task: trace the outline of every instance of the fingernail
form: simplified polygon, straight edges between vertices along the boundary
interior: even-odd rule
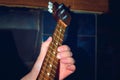
[[[50,41],[51,39],[51,37],[48,37],[47,41]]]
[[[72,71],[74,71],[74,70],[72,65],[68,65],[70,66],[67,66],[67,70],[68,69]]]

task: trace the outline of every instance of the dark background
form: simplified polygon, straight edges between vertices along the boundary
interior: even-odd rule
[[[118,0],[109,0],[109,12],[105,14],[98,16],[98,52],[97,50],[98,54],[98,76],[97,80],[120,80],[120,67],[119,69],[120,65],[120,46],[119,48],[120,41],[119,43],[120,39],[120,27],[119,29],[120,24],[119,17],[120,19],[119,4]]]
[[[120,41],[119,28],[120,24],[119,19],[119,14],[118,3],[115,1],[110,0],[112,1],[109,1],[109,8],[110,8],[108,12],[100,15],[95,13],[79,13],[71,12],[72,20],[71,19],[71,24],[68,26],[67,31],[65,34],[65,39],[63,44],[65,44],[69,45],[73,53],[73,57],[74,57],[76,62],[75,64],[77,69],[76,69],[75,73],[65,79],[68,80],[120,80],[120,68],[119,70],[120,65],[119,42]],[[46,11],[39,9],[18,8],[14,8],[6,7],[1,6],[0,9],[0,64],[1,62],[0,69],[0,78],[4,80],[18,80],[26,74],[32,67],[39,53],[39,48],[41,44],[42,41],[45,41],[48,36],[52,35],[56,23],[51,14],[50,14]]]

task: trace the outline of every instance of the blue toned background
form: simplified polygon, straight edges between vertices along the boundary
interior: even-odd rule
[[[3,69],[1,70],[0,71],[1,75],[7,79],[4,80],[8,80],[8,78],[12,80],[17,80],[28,72],[32,67],[39,53],[40,46],[42,41],[44,41],[49,37],[47,36],[51,36],[55,28],[56,24],[56,22],[51,14],[46,11],[40,9],[22,8],[4,7],[0,7],[0,43],[1,47],[0,52],[0,60],[3,65],[0,69]],[[76,71],[71,75],[64,80],[96,80],[97,68],[97,33],[97,19],[97,15],[92,13],[79,13],[71,12],[72,19],[70,25],[67,27],[63,44],[68,44],[71,49],[73,53],[73,56],[76,62],[75,64],[76,66]],[[7,68],[8,66],[9,64],[9,69]],[[4,64],[8,62],[8,64]],[[16,77],[13,76],[16,75]]]
[[[118,3],[114,0],[109,0],[110,4],[109,6],[110,8],[109,12],[100,15],[93,13],[78,13],[72,12],[71,15],[72,17],[71,24],[69,25],[65,34],[64,44],[65,44],[69,45],[73,53],[73,57],[75,58],[76,62],[75,64],[77,68],[75,72],[73,74],[66,78],[66,80],[120,80],[120,46],[119,48],[120,41],[119,36],[120,38],[120,28],[119,15],[120,15],[118,7],[119,3]],[[0,79],[3,80],[18,80],[31,70],[32,67],[39,53],[40,46],[42,41],[44,41],[49,37],[47,36],[51,36],[54,30],[56,23],[51,14],[48,13],[48,12],[41,9],[23,8],[9,7],[1,6],[0,9]]]
[[[71,13],[72,19],[70,24],[67,28],[66,30],[65,37],[63,44],[65,44],[69,45],[73,53],[73,57],[75,58],[76,64],[77,69],[76,69],[75,73],[71,75],[71,76],[66,79],[67,80],[95,80],[96,77],[95,76],[96,63],[95,59],[96,55],[97,54],[95,48],[96,50],[96,42],[97,38],[96,29],[97,29],[96,22],[96,16],[97,18],[96,14],[84,13]],[[48,36],[51,36],[54,30],[56,23],[54,19],[51,14],[49,14],[46,10],[43,15],[43,24],[42,28],[43,32],[42,33],[42,38],[44,42]]]

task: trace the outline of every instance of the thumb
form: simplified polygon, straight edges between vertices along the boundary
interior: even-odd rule
[[[34,76],[36,76],[36,79],[38,75],[42,65],[42,63],[45,57],[47,51],[50,43],[51,43],[52,39],[52,37],[49,37],[46,41],[42,43],[41,50],[36,62],[35,63],[33,68],[32,71],[31,71]]]
[[[40,54],[45,54],[47,52],[49,45],[52,40],[52,37],[49,37],[46,41],[42,43]]]

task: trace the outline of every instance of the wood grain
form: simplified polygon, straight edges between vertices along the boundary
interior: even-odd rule
[[[98,12],[107,12],[108,10],[108,0],[51,0],[53,2],[55,2],[55,1],[59,3],[63,3],[67,6],[70,6],[72,10],[77,11],[83,11]],[[48,2],[49,1],[51,1],[49,0],[0,0],[0,5],[10,6],[25,7],[41,8],[47,8]]]

